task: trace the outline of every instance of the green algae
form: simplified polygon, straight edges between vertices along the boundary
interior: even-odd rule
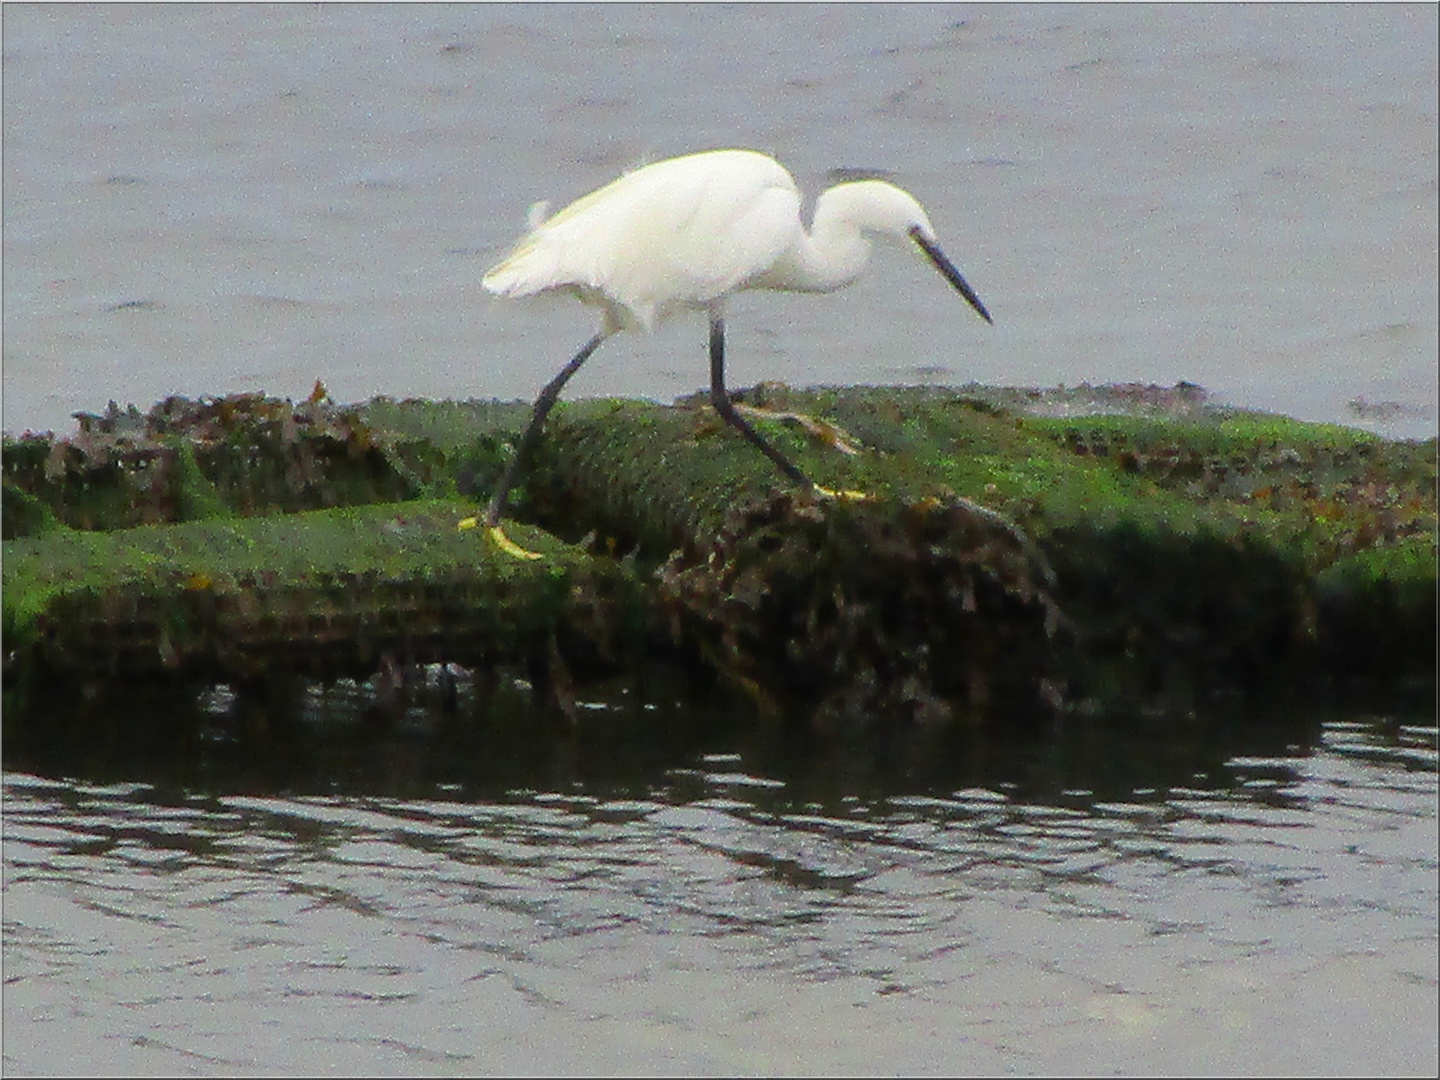
[[[884,544],[907,529],[919,546],[886,564],[918,612],[932,590],[970,591],[1004,575],[1002,565],[937,572],[931,557],[953,557],[962,527],[943,535],[903,524],[929,507],[982,507],[1019,527],[1053,569],[1053,600],[1066,619],[1065,656],[1023,603],[990,625],[995,641],[1022,640],[1046,656],[1027,685],[1053,685],[1073,708],[1152,707],[1178,711],[1346,677],[1434,677],[1436,443],[1397,443],[1342,427],[1197,407],[1189,387],[1175,393],[1183,414],[1048,416],[1025,410],[1024,392],[993,395],[926,388],[827,388],[808,392],[768,385],[738,394],[757,429],[825,488],[867,492],[863,525],[816,531],[811,521],[768,523],[748,539],[735,526],[785,502],[786,482],[700,398],[675,408],[619,399],[559,404],[513,503],[523,523],[507,523],[512,539],[547,556],[539,562],[496,557],[480,531],[457,532],[454,521],[478,510],[530,415],[528,403],[388,401],[342,408],[318,394],[299,406],[255,397],[164,402],[148,415],[111,410],[71,440],[7,439],[4,457],[4,622],[8,676],[31,657],[57,671],[70,664],[134,673],[364,670],[387,648],[483,664],[550,653],[559,633],[615,657],[617,637],[640,666],[656,599],[652,572],[730,530],[736,542],[702,583],[695,562],[677,568],[696,607],[722,607],[765,586],[763,559],[788,550],[774,586],[805,625],[777,607],[749,629],[751,658],[718,649],[726,630],[701,632],[712,664],[760,687],[752,700],[779,700],[829,662],[791,642],[823,622],[841,579],[867,580],[843,636],[874,686],[924,653],[927,670],[966,670],[961,696],[975,698],[987,632],[967,622],[948,645],[926,644],[923,625],[867,639],[869,619],[891,619],[882,577],[860,549],[836,561],[824,546]],[[934,695],[922,686],[905,699],[915,713],[935,713]],[[892,666],[884,650],[915,654]]]
[[[106,533],[71,531],[6,542],[3,564],[6,654],[28,655],[55,670],[101,666],[137,675],[198,667],[237,678],[302,665],[314,671],[364,669],[385,649],[429,655],[454,647],[456,656],[516,658],[565,621],[577,594],[623,581],[623,570],[560,544],[531,526],[515,525],[513,537],[545,555],[543,560],[518,560],[498,551],[479,530],[461,531],[456,523],[469,507],[457,502],[414,502],[272,516],[138,527]]]

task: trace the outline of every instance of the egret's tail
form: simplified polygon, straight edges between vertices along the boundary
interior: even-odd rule
[[[482,279],[482,287],[497,295],[514,298],[530,296],[562,284],[558,260],[552,252],[547,255],[547,247],[532,236],[522,241],[504,260],[487,270]]]

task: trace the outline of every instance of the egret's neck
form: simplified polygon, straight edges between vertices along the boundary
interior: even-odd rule
[[[801,232],[795,244],[768,274],[763,286],[803,292],[827,292],[842,288],[855,280],[865,268],[870,252],[871,243],[853,223],[827,211],[827,202],[823,195],[817,205],[809,233]]]

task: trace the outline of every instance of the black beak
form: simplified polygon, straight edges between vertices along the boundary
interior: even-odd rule
[[[935,243],[927,239],[917,227],[910,230],[910,235],[947,280],[969,303],[986,322],[993,324],[993,320],[982,302],[960,273]]]

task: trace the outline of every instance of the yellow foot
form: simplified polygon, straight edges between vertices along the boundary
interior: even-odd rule
[[[823,498],[853,501],[864,501],[873,498],[869,494],[856,490],[833,490],[815,484],[814,490],[817,495]]]
[[[533,560],[544,558],[543,554],[530,551],[519,546],[509,539],[500,525],[488,527],[487,532],[490,539],[500,550],[516,558]],[[457,526],[460,531],[478,528],[481,520],[477,517],[468,517],[460,521]]]
[[[489,527],[488,533],[491,540],[502,551],[514,557],[523,559],[536,560],[544,557],[541,553],[533,552],[519,546],[509,539],[500,525]]]

